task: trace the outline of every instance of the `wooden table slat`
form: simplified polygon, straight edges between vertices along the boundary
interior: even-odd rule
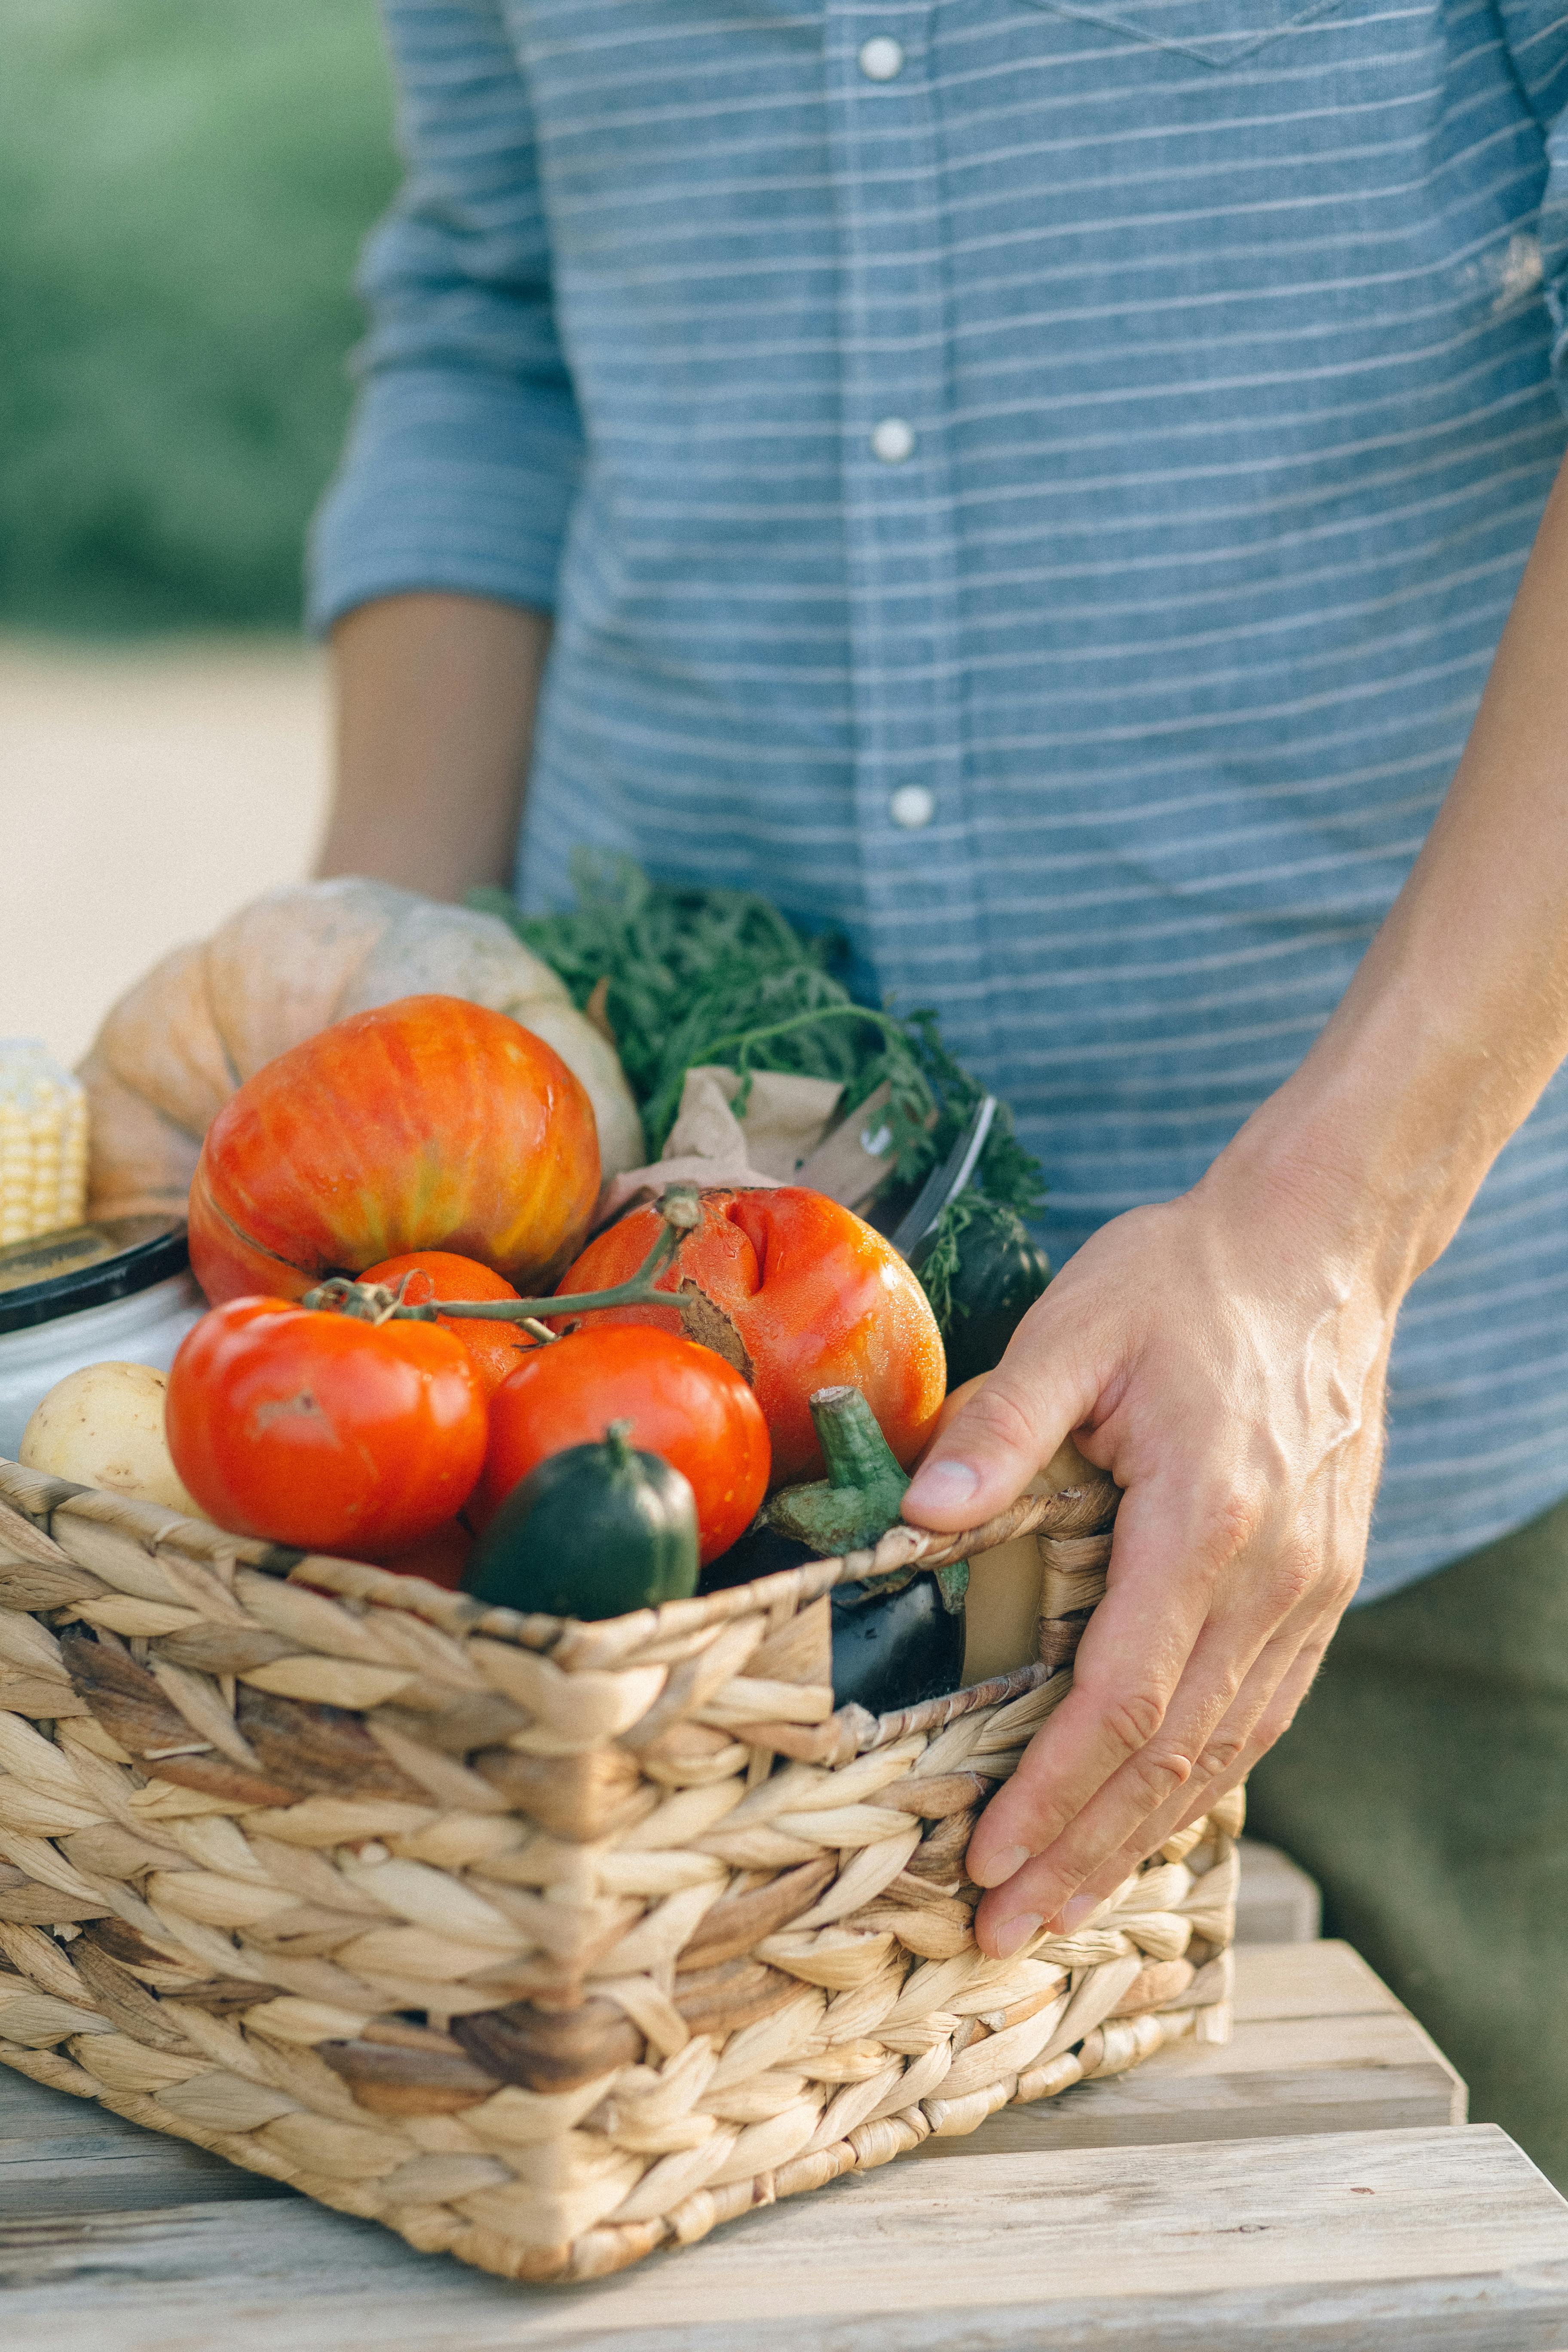
[[[805,2341],[826,2352],[1546,2352],[1568,2337],[1568,2208],[1500,2130],[1480,2126],[1059,2155],[969,2156],[940,2168],[898,2164],[751,2216],[698,2246],[589,2287],[553,2292],[520,2288],[409,2252],[377,2231],[295,2200],[5,2227],[4,2333],[7,2352],[329,2352],[347,2344],[399,2352],[785,2352]]]
[[[1246,1837],[1240,1842],[1241,1871],[1237,1903],[1236,1936],[1238,1943],[1295,1943],[1311,1941],[1321,1935],[1321,1893],[1315,1880],[1280,1849]]]

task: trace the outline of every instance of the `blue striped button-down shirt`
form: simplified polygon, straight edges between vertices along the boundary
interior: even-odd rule
[[[1120,1209],[1185,1188],[1310,1045],[1405,874],[1451,774],[1565,437],[1552,373],[1568,270],[1568,21],[1560,0],[387,0],[410,176],[363,273],[373,320],[350,453],[317,524],[314,604],[319,621],[398,589],[449,588],[557,613],[520,865],[533,903],[561,898],[574,843],[625,848],[660,872],[752,887],[847,929],[876,988],[940,1007],[953,1047],[1010,1098],[1052,1184],[1047,1239],[1059,1255]],[[1568,1491],[1568,1089],[1557,1083],[1499,1162],[1457,1241],[1410,1297],[1394,1353],[1391,1444],[1367,1590],[1386,1590],[1521,1521]]]

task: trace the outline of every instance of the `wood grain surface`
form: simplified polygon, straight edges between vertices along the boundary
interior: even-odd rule
[[[1240,1841],[1241,1877],[1237,1902],[1237,1939],[1238,1943],[1278,1943],[1311,1941],[1321,1934],[1321,1895],[1317,1883],[1282,1850],[1252,1839]]]
[[[81,2103],[0,2071],[0,2341],[8,2352],[785,2352],[806,2341],[819,2352],[1251,2352],[1264,2347],[1309,2352],[1551,2352],[1568,2342],[1568,2207],[1495,2127],[1453,2127],[1463,2087],[1417,2025],[1350,1947],[1320,1941],[1238,1952],[1233,2042],[1171,2053],[1142,2074],[1083,2085],[1061,2102],[996,2116],[969,2139],[929,2143],[941,2160],[908,2160],[752,2215],[694,2248],[595,2285],[560,2290],[517,2288],[409,2250],[398,2240]],[[1042,2145],[1046,2122],[1083,2137]],[[1382,2126],[1425,2101],[1415,2127]]]
[[[5,2225],[1,2312],[7,2352],[330,2352],[367,2344],[385,2352],[550,2352],[590,2345],[610,2352],[777,2352],[807,2342],[823,2352],[1245,2352],[1288,2346],[1307,2352],[1546,2352],[1568,2337],[1568,2207],[1497,2127],[1485,2126],[1054,2155],[963,2156],[942,2167],[898,2164],[752,2215],[696,2247],[596,2284],[559,2290],[517,2288],[413,2252],[384,2232],[293,2200]]]

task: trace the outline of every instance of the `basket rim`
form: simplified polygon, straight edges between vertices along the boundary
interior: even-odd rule
[[[868,1580],[909,1569],[948,1565],[1029,1533],[1085,1534],[1107,1526],[1120,1494],[1109,1477],[1019,1499],[977,1527],[947,1536],[901,1524],[888,1531],[874,1548],[778,1571],[747,1583],[603,1620],[575,1620],[489,1606],[418,1578],[363,1563],[239,1536],[159,1506],[51,1476],[0,1456],[0,1547],[10,1545],[37,1565],[72,1564],[53,1531],[57,1514],[119,1529],[152,1553],[166,1549],[229,1577],[240,1566],[331,1594],[338,1601],[404,1611],[458,1638],[475,1635],[545,1654],[592,1644],[595,1664],[613,1669],[617,1656],[652,1641],[687,1636],[758,1612],[791,1616],[844,1583]],[[842,1757],[869,1753],[914,1732],[932,1732],[976,1708],[1013,1700],[1040,1686],[1057,1668],[1038,1663],[879,1717],[850,1701],[816,1728],[823,1749]]]

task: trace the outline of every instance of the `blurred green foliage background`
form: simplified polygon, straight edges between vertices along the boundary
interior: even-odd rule
[[[372,0],[0,0],[0,625],[112,633],[195,626],[289,626],[299,620],[301,538],[310,509],[335,460],[348,404],[344,356],[362,328],[350,281],[358,243],[395,185],[389,89]]]

